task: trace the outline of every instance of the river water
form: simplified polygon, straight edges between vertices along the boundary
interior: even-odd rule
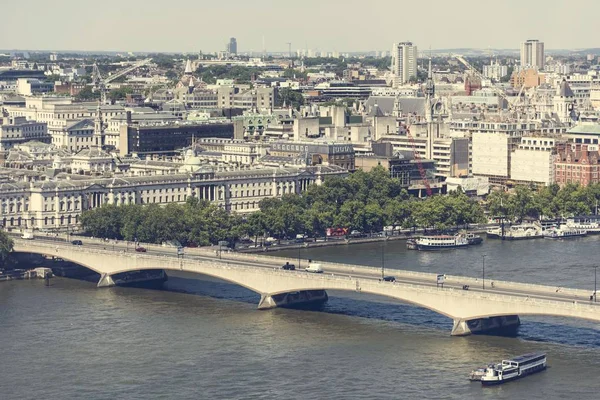
[[[164,290],[124,288],[96,289],[92,283],[54,277],[49,288],[41,281],[0,282],[0,399],[443,399],[500,398],[551,399],[595,398],[600,387],[600,324],[584,321],[522,316],[523,324],[516,338],[482,336],[450,337],[451,321],[435,313],[380,297],[350,293],[329,292],[330,300],[322,311],[283,310],[257,311],[258,295],[239,287],[190,274],[172,275]],[[406,251],[402,241],[300,250],[302,259],[316,259],[380,266],[383,252],[387,274],[395,268],[481,277],[484,253],[486,280],[503,279],[593,289],[594,271],[600,236],[566,241],[539,240],[519,242],[486,241],[480,246],[435,253]],[[483,364],[530,351],[547,351],[549,370],[499,387],[484,388],[465,379],[470,370]],[[276,252],[297,261],[298,250]]]

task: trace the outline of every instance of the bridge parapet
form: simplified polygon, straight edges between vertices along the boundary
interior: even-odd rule
[[[215,258],[211,259],[177,258],[173,255],[159,255],[98,249],[89,247],[53,244],[19,240],[15,242],[15,251],[31,252],[61,257],[88,267],[102,274],[105,284],[110,285],[110,276],[118,273],[150,269],[178,270],[202,274],[232,282],[259,293],[263,298],[284,293],[314,290],[336,290],[360,292],[384,296],[421,306],[447,316],[457,321],[465,321],[493,316],[502,316],[526,314],[533,315],[549,315],[582,318],[600,322],[600,303],[583,302],[579,299],[562,297],[553,299],[544,292],[535,290],[518,295],[491,290],[463,290],[448,286],[442,288],[431,285],[431,278],[437,275],[418,272],[407,274],[415,277],[415,283],[405,282],[389,282],[377,280],[380,269],[368,267],[367,271],[375,271],[374,277],[364,276],[364,268],[355,266],[348,267],[342,264],[325,263],[327,273],[315,274],[302,271],[285,271],[276,266],[271,267],[259,266],[255,258],[245,261],[228,257],[221,260]],[[363,275],[354,276],[355,272]]]
[[[93,269],[101,273],[116,274],[133,270],[148,269],[195,270],[200,266],[204,270],[209,268],[221,270],[257,272],[263,275],[270,275],[278,277],[286,277],[293,276],[302,281],[344,281],[359,282],[361,286],[356,291],[364,290],[368,286],[372,289],[380,287],[395,287],[415,290],[424,293],[432,294],[449,293],[456,296],[507,302],[523,302],[569,308],[573,306],[588,307],[593,310],[600,309],[600,303],[586,303],[574,301],[541,299],[533,297],[516,296],[471,290],[467,291],[449,287],[441,288],[418,284],[399,282],[384,282],[366,278],[353,276],[352,272],[360,273],[365,269],[380,273],[379,269],[371,267],[361,267],[344,264],[326,263],[328,270],[340,266],[344,273],[336,273],[313,274],[301,271],[284,271],[277,267],[268,268],[249,265],[229,264],[230,258],[209,260],[202,260],[179,258],[167,255],[155,255],[140,253],[94,249],[77,246],[70,246],[40,243],[33,243],[26,241],[16,241],[15,246],[15,251],[30,251],[39,252],[54,256],[82,259],[95,255],[94,259],[102,260]],[[408,271],[400,271],[419,277],[433,278],[436,274]],[[530,285],[536,287],[545,287],[540,285]],[[251,261],[260,261],[253,257]],[[328,284],[322,284],[323,289]]]

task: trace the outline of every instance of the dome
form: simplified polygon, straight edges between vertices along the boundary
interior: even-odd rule
[[[184,163],[185,166],[198,166],[202,165],[202,161],[199,157],[195,156],[191,157],[187,158],[186,159]]]

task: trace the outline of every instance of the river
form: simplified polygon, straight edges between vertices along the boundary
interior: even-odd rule
[[[258,295],[239,287],[202,277],[180,273],[171,277],[164,290],[124,288],[96,289],[92,283],[60,278],[52,278],[49,288],[41,281],[16,281],[0,283],[0,398],[5,399],[342,399],[504,399],[508,398],[551,399],[596,398],[600,383],[600,323],[553,318],[522,317],[523,324],[516,338],[484,336],[450,337],[451,320],[429,311],[371,295],[329,292],[331,298],[322,311],[285,310],[257,311]],[[300,250],[303,264],[307,258],[380,266],[383,253],[387,275],[395,268],[481,277],[484,253],[486,280],[510,280],[593,289],[595,264],[600,236],[567,241],[540,240],[517,242],[485,241],[482,246],[434,253],[407,251],[402,241]],[[465,378],[472,369],[486,363],[530,351],[547,351],[549,370],[499,387],[486,388]],[[297,261],[298,250],[274,252]]]

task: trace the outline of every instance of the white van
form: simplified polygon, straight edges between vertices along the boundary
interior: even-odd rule
[[[31,240],[35,239],[34,238],[34,233],[31,231],[24,231],[22,235],[21,236],[22,239]]]
[[[321,264],[317,263],[309,263],[309,265],[305,270],[306,272],[317,273],[323,273],[323,270]]]

